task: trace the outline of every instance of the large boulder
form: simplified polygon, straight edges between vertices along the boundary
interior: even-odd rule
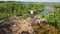
[[[47,20],[45,18],[36,18],[36,17],[35,18],[30,18],[29,16],[28,18],[22,18],[22,16],[13,16],[14,17],[8,18],[8,19],[4,19],[4,20],[0,21],[0,31],[1,33],[0,34],[34,34],[35,31],[38,31],[38,29],[40,30],[39,28],[42,28],[43,29],[44,26],[46,29],[49,29],[49,28],[46,28],[50,26],[49,24],[48,25],[45,25],[47,23]],[[46,27],[46,26],[48,26]],[[45,26],[44,25],[45,25]],[[43,30],[42,31],[43,31]],[[41,32],[41,31],[40,32]]]

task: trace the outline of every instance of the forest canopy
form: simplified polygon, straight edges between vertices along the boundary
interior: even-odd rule
[[[44,5],[40,4],[33,3],[29,3],[17,2],[0,2],[0,19],[8,18],[9,17],[15,15],[23,15],[30,12],[30,10],[35,10],[35,12],[40,11],[42,11],[44,9]]]

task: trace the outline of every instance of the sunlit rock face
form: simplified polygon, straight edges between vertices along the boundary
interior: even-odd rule
[[[8,20],[2,23],[9,24],[9,27],[7,27],[6,26],[4,28],[2,27],[3,29],[2,30],[7,31],[6,34],[8,33],[9,34],[12,33],[12,34],[23,34],[26,33],[26,34],[33,34],[34,31],[33,26],[41,24],[41,22],[46,21],[46,19],[41,19],[41,18],[27,18],[25,19],[19,16],[15,16],[8,19]],[[8,31],[10,31],[10,33]],[[4,25],[4,24],[3,24]],[[8,26],[8,25],[7,26]],[[5,29],[5,30],[4,29]],[[8,30],[8,31],[7,30]]]

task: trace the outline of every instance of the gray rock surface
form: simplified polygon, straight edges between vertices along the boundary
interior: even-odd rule
[[[0,29],[1,33],[0,34],[3,32],[1,31],[5,31],[3,33],[5,32],[7,34],[21,34],[23,32],[27,32],[31,34],[33,34],[33,30],[34,31],[32,27],[35,25],[37,25],[44,21],[46,21],[46,19],[42,18],[44,19],[38,18],[31,18],[29,17],[25,19],[21,17],[23,16],[13,16],[13,17],[3,20],[0,21]]]

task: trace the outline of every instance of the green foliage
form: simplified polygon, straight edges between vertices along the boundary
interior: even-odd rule
[[[36,15],[47,19],[49,23],[50,22],[53,22],[51,23],[57,24],[57,25],[60,29],[60,10],[59,5],[57,9],[55,6],[54,11],[52,11],[48,13],[41,15],[42,14],[38,14]]]
[[[0,19],[2,19],[10,17],[14,15],[23,15],[27,13],[29,13],[30,10],[33,10],[40,11],[44,9],[44,6],[40,4],[32,3],[27,3],[23,2],[25,3],[21,2],[0,2]]]

